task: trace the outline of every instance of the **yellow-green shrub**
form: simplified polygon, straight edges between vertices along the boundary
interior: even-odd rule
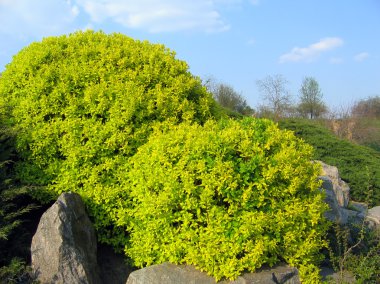
[[[129,188],[130,205],[117,207],[115,214],[121,224],[127,224],[130,240],[125,250],[138,267],[167,261],[192,264],[217,278],[235,278],[244,270],[253,271],[264,264],[272,265],[281,260],[300,267],[306,279],[318,279],[318,269],[315,265],[319,258],[319,251],[324,245],[323,237],[325,232],[323,195],[318,189],[319,166],[310,162],[312,148],[294,136],[292,132],[279,130],[272,121],[247,118],[241,121],[208,122],[203,126],[185,123],[177,126],[160,127],[131,159],[125,170],[127,176],[125,188]]]
[[[211,96],[202,85],[201,80],[190,73],[186,63],[175,58],[175,54],[162,45],[137,41],[121,34],[106,34],[102,32],[85,31],[63,36],[46,38],[40,42],[33,43],[19,52],[7,66],[0,80],[0,109],[7,118],[7,122],[17,133],[17,149],[21,158],[18,164],[18,176],[24,183],[48,187],[46,193],[58,194],[64,191],[78,192],[85,198],[99,230],[113,226],[109,221],[107,205],[108,192],[118,187],[120,177],[115,174],[115,170],[132,156],[140,145],[144,144],[154,124],[163,121],[169,121],[174,124],[184,121],[195,121],[202,124],[210,117],[216,115],[215,103]],[[100,239],[109,242],[114,241],[109,235],[112,230],[106,230],[100,233]],[[38,191],[39,198],[46,198],[46,194]]]
[[[202,86],[200,80],[190,74],[186,63],[175,59],[174,53],[159,45],[136,41],[120,34],[107,35],[101,32],[87,31],[65,36],[47,38],[22,50],[6,68],[0,80],[0,109],[7,118],[7,122],[17,133],[16,146],[19,153],[18,176],[22,182],[46,187],[47,192],[55,194],[65,191],[73,191],[82,195],[94,220],[100,241],[111,244],[116,248],[124,247],[127,253],[138,266],[166,261],[193,264],[217,278],[235,278],[245,269],[252,271],[265,263],[272,264],[280,260],[296,265],[313,280],[317,270],[314,265],[323,242],[322,237],[324,232],[322,195],[317,189],[318,166],[310,163],[312,149],[289,132],[279,130],[271,121],[248,119],[238,121],[208,122],[203,126],[207,119],[218,115],[212,98]],[[39,190],[40,198],[46,196]],[[152,129],[157,129],[151,138]]]

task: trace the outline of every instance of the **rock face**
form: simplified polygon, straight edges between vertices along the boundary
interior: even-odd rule
[[[159,265],[154,265],[132,272],[128,279],[127,284],[159,284],[163,283],[168,284],[214,284],[216,283],[214,279],[203,272],[196,270],[193,266],[185,265],[176,265],[168,263],[164,263]],[[255,273],[246,273],[239,277],[234,281],[222,281],[217,283],[224,284],[255,284],[253,283],[262,284],[299,284],[300,282],[297,269],[289,267],[284,265],[285,266],[280,266],[270,269],[258,271]]]
[[[345,209],[348,205],[349,201],[349,193],[350,189],[348,185],[340,178],[339,173],[337,167],[328,165],[322,162],[318,162],[322,165],[322,174],[323,188],[327,190],[331,190],[335,193],[335,197],[340,207],[344,207]]]
[[[338,170],[336,167],[328,165],[320,161],[318,161],[322,166],[322,174],[319,178],[322,182],[322,189],[324,189],[326,194],[325,202],[330,206],[330,210],[325,213],[325,217],[329,220],[340,224],[355,223],[361,223],[365,217],[367,209],[367,205],[363,203],[353,202],[350,203],[350,210],[348,207],[349,201],[349,195],[350,189],[348,185],[340,178]]]
[[[100,281],[97,263],[97,243],[94,229],[85,211],[84,205],[79,195],[72,193],[63,193],[58,199],[42,216],[35,235],[34,235],[31,248],[32,258],[32,267],[38,279],[41,283],[81,283],[98,284]]]
[[[322,189],[324,189],[326,193],[325,202],[329,205],[330,209],[329,211],[325,213],[325,217],[329,220],[343,225],[349,223],[354,223],[358,224],[362,223],[364,219],[370,229],[380,227],[380,206],[374,207],[368,210],[368,205],[364,203],[352,201],[349,200],[349,194],[350,188],[340,177],[337,168],[326,164],[320,161],[316,161],[322,165],[322,175],[318,178],[322,180]]]
[[[376,206],[368,210],[368,214],[366,219],[367,219],[368,222],[370,227],[380,227],[380,206]]]

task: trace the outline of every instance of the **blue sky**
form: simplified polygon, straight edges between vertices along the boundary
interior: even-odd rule
[[[190,0],[137,0],[0,0],[0,72],[4,70],[5,66],[19,50],[34,41],[39,41],[44,37],[64,34],[86,29],[102,30],[108,33],[120,32],[134,38],[163,44],[176,52],[178,58],[186,61],[189,65],[192,73],[203,78],[211,76],[220,82],[227,83],[244,96],[253,108],[263,101],[255,82],[269,75],[281,74],[289,81],[288,88],[296,103],[299,95],[299,89],[304,76],[313,76],[319,83],[324,95],[324,101],[333,109],[348,106],[358,100],[373,96],[380,95],[380,0]]]

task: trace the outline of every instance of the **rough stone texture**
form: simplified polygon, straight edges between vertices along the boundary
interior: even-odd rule
[[[369,223],[370,228],[371,227],[380,228],[380,206],[376,206],[368,210],[368,213],[366,219]]]
[[[101,283],[98,271],[97,260],[97,243],[94,229],[85,211],[84,205],[79,195],[72,193],[63,193],[58,199],[42,216],[35,235],[32,240],[31,252],[32,254],[32,267],[38,279],[41,283]]]
[[[216,284],[215,279],[205,273],[195,269],[193,266],[185,265],[176,265],[168,263],[164,263],[159,265],[154,265],[132,272],[128,279],[127,284],[159,284],[163,283],[168,284]],[[299,284],[300,282],[297,269],[283,265],[270,269],[263,269],[255,273],[246,273],[239,277],[234,281],[222,281],[217,283],[224,284],[276,284]]]
[[[339,206],[346,208],[349,202],[349,193],[350,189],[348,185],[340,178],[339,173],[337,167],[331,166],[324,163],[320,161],[318,161],[322,166],[322,173],[321,178],[323,181],[323,187],[327,190],[333,190]],[[329,180],[331,182],[326,182]]]
[[[331,188],[332,187],[332,183],[330,179],[323,176],[319,178],[323,181],[322,186],[323,190],[324,189],[326,194],[325,201],[329,206],[330,210],[329,210],[325,213],[325,217],[329,220],[334,222],[336,221],[339,223],[344,223],[347,221],[347,217],[346,212],[343,211],[341,206],[339,206],[339,205],[334,192]]]
[[[350,202],[350,206],[356,210],[356,211],[361,212],[364,214],[366,214],[368,210],[368,204],[361,202],[356,202],[351,200]]]
[[[343,225],[348,223],[353,224],[361,224],[364,220],[366,216],[365,217],[365,212],[361,212],[359,211],[342,208],[341,211],[342,216],[344,216],[341,220]]]
[[[322,182],[322,189],[324,189],[326,194],[325,202],[330,206],[330,210],[325,213],[325,217],[329,220],[340,224],[355,223],[361,223],[365,217],[367,209],[367,205],[363,203],[353,202],[349,205],[355,210],[348,209],[347,207],[349,203],[349,193],[350,189],[348,185],[339,177],[338,169],[334,166],[330,166],[320,161],[316,161],[322,165],[322,174],[319,178]]]
[[[325,201],[331,209],[325,213],[325,217],[329,220],[343,224],[352,223],[361,224],[365,218],[365,220],[369,228],[380,228],[380,206],[374,207],[368,210],[368,205],[364,203],[351,201],[349,199],[349,188],[347,184],[340,179],[337,168],[326,164],[320,161],[315,161],[321,164],[323,169],[322,174],[319,178],[322,180],[322,189],[324,189],[326,193]],[[347,207],[350,201],[349,209]]]

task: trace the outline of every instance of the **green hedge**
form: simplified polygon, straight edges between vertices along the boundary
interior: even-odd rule
[[[341,178],[348,183],[351,189],[350,194],[353,200],[366,202],[369,193],[367,189],[370,189],[370,202],[372,206],[380,205],[380,153],[368,147],[358,145],[336,137],[333,133],[319,123],[313,121],[301,119],[286,119],[279,122],[279,126],[286,129],[293,130],[297,136],[303,139],[308,143],[313,146],[315,150],[314,159],[322,160],[326,163],[338,167]]]

